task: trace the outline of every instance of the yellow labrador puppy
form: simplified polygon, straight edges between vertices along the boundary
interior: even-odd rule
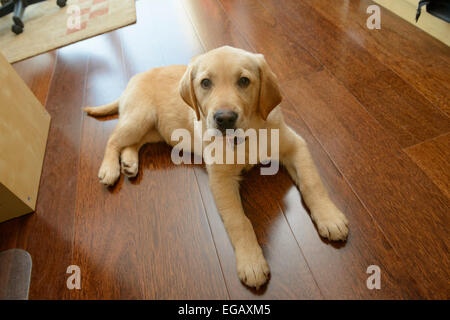
[[[203,134],[195,131],[195,120],[202,121],[201,131],[213,128],[225,133],[227,129],[277,129],[279,133],[279,151],[271,160],[278,160],[284,165],[301,192],[321,236],[333,240],[345,240],[348,233],[346,218],[330,199],[323,185],[304,140],[285,124],[279,105],[282,99],[276,77],[261,54],[255,54],[225,45],[194,58],[188,66],[171,66],[153,69],[135,76],[130,80],[126,89],[118,100],[110,104],[98,107],[88,107],[84,109],[91,116],[102,116],[120,112],[119,121],[108,141],[103,161],[98,174],[101,184],[112,186],[119,177],[121,170],[127,177],[135,177],[138,171],[138,153],[141,146],[149,142],[164,141],[173,146],[178,143],[171,138],[173,130],[181,128],[188,130],[194,138]],[[235,251],[238,276],[246,285],[257,288],[267,282],[270,271],[256,237],[251,223],[244,213],[239,192],[240,173],[252,165],[246,164],[207,164],[210,186],[217,206]]]

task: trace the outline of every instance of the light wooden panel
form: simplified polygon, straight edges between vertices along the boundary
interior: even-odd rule
[[[39,183],[50,121],[50,117],[37,99],[3,56],[0,53],[0,151],[0,194],[0,222],[33,211],[35,207]]]

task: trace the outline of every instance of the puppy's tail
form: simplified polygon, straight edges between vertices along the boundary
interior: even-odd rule
[[[117,100],[111,103],[105,105],[94,107],[86,107],[82,109],[89,115],[97,117],[98,116],[103,116],[112,115],[118,113],[119,103],[119,99],[117,99]]]

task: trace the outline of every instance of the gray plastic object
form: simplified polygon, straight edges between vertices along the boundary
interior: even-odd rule
[[[10,249],[5,251],[0,252],[0,300],[28,300],[32,265],[32,260],[30,255],[27,251],[20,249]]]

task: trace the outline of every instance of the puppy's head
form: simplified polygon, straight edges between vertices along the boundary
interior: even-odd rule
[[[269,67],[262,54],[255,54],[239,49],[226,46],[218,48],[196,57],[192,60],[180,82],[180,94],[185,102],[194,109],[198,120],[202,118],[206,119],[207,129],[218,129],[224,133],[228,129],[247,129],[255,116],[266,120],[269,114],[282,100],[276,77]]]

